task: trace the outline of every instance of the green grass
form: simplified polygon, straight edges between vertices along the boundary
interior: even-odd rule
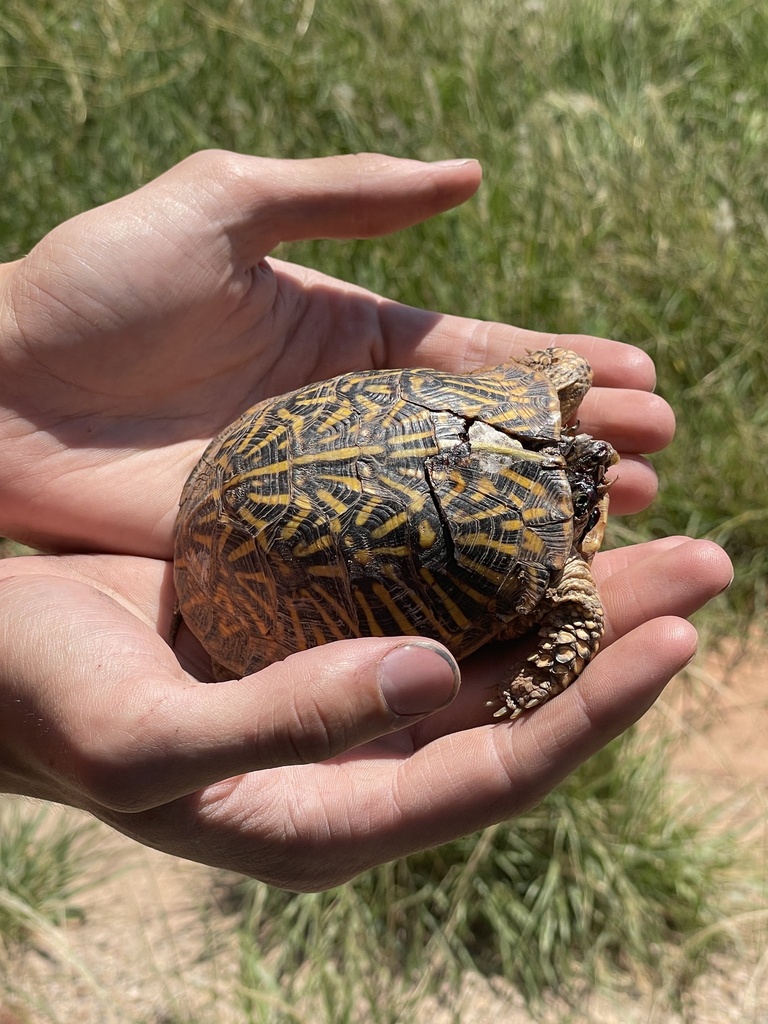
[[[367,149],[427,158],[473,154],[487,171],[483,190],[464,209],[393,238],[365,243],[296,245],[288,254],[406,301],[547,330],[606,334],[641,345],[658,361],[660,390],[679,412],[678,442],[656,460],[663,486],[661,501],[629,525],[632,537],[683,531],[723,541],[738,565],[730,606],[745,612],[762,607],[768,558],[768,525],[764,441],[768,418],[765,326],[768,319],[768,258],[765,159],[768,148],[768,9],[752,0],[569,2],[377,0],[365,5],[299,0],[169,2],[165,0],[102,0],[74,7],[64,0],[8,1],[0,13],[0,182],[0,256],[17,257],[60,219],[140,185],[194,149],[212,146],[294,157]]]
[[[718,827],[705,834],[701,819],[666,792],[663,763],[657,744],[643,745],[630,735],[598,755],[534,810],[513,822],[369,872],[349,884],[322,894],[293,896],[247,880],[234,893],[241,917],[242,975],[249,1021],[277,1024],[294,1019],[288,1007],[305,1006],[303,1020],[335,1022],[362,1019],[385,1024],[411,1019],[424,994],[458,988],[462,971],[477,971],[511,981],[534,1002],[547,990],[566,991],[576,983],[592,985],[627,974],[651,979],[659,997],[672,1005],[691,974],[703,968],[712,949],[724,946],[724,935],[717,922],[724,908],[717,893],[732,862],[738,835]],[[683,941],[698,938],[687,953]]]
[[[486,168],[482,191],[463,208],[389,239],[343,244],[319,242],[293,246],[284,254],[407,302],[552,331],[603,334],[639,344],[657,360],[660,390],[679,414],[677,441],[656,459],[662,493],[652,509],[615,529],[619,541],[682,532],[722,541],[737,564],[736,583],[717,610],[728,626],[764,612],[768,571],[768,489],[766,483],[768,272],[768,7],[753,0],[659,0],[651,1],[373,0],[365,5],[333,0],[100,0],[76,6],[66,0],[5,0],[0,15],[0,259],[17,258],[57,221],[138,186],[197,148],[215,146],[294,158],[366,149],[424,158],[475,155]],[[285,993],[313,1000],[314,1013],[336,1004],[340,1020],[357,1018],[361,999],[375,1021],[395,1020],[386,1005],[407,999],[409,971],[437,981],[469,963],[506,972],[531,994],[568,976],[578,947],[593,978],[601,965],[630,961],[647,971],[658,948],[680,949],[679,976],[705,966],[706,958],[683,953],[714,918],[724,853],[663,799],[664,784],[647,758],[618,745],[579,772],[539,810],[514,824],[375,872],[327,897],[288,897],[254,887],[243,935],[243,975],[251,1020],[296,1020]],[[359,975],[366,962],[381,966],[372,982]]]
[[[36,809],[18,799],[6,797],[0,803],[0,947],[31,940],[37,931],[77,914],[76,901],[85,884],[94,885],[101,876],[98,869],[100,857],[98,851],[88,850],[94,834],[95,822],[87,820],[73,823],[71,819],[53,817],[44,804]]]

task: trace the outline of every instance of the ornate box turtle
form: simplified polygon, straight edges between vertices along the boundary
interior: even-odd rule
[[[175,581],[180,615],[211,656],[218,679],[252,673],[298,650],[350,636],[418,634],[440,639],[460,659],[487,643],[531,634],[528,649],[501,689],[498,714],[515,715],[561,691],[575,679],[596,652],[603,632],[603,613],[590,570],[591,558],[601,544],[608,504],[606,472],[618,459],[611,445],[566,427],[592,382],[586,360],[567,350],[551,349],[493,368],[459,376],[422,368],[351,373],[259,403],[212,441],[185,485],[176,530]]]

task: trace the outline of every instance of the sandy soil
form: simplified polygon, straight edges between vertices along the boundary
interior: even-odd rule
[[[105,829],[103,840],[120,872],[82,897],[83,917],[62,929],[39,935],[39,943],[11,966],[11,985],[16,994],[0,1011],[0,1024],[44,1024],[75,1021],[79,1024],[173,1024],[196,1021],[217,1024],[243,1024],[231,997],[237,983],[232,933],[225,916],[201,913],[210,897],[211,875],[207,869],[146,850]],[[646,728],[669,730],[677,738],[673,752],[674,774],[690,786],[691,800],[722,801],[730,817],[752,825],[745,848],[768,851],[768,648],[754,645],[749,656],[738,661],[731,651],[710,658],[675,686],[646,720]],[[733,921],[734,935],[741,943],[736,954],[720,958],[693,987],[680,1014],[660,1005],[653,990],[586,992],[577,1009],[551,1001],[543,1010],[545,1024],[723,1024],[768,1024],[768,904],[745,906],[743,915]],[[458,1007],[427,999],[418,1018],[426,1024],[454,1024],[457,1018],[465,1024],[533,1024],[520,996],[503,981],[467,975]]]

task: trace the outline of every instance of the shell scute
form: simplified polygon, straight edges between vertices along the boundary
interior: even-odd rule
[[[579,434],[577,447],[562,430],[562,416],[573,411],[590,383],[589,367],[571,353],[552,351],[471,375],[445,374],[426,369],[362,372],[314,384],[252,407],[210,444],[183,491],[176,536],[175,577],[181,615],[224,674],[244,675],[303,648],[337,639],[362,635],[423,634],[443,641],[461,658],[489,640],[511,638],[544,622],[557,604],[557,627],[569,621],[568,602],[597,627],[567,643],[546,636],[551,648],[536,655],[556,677],[555,686],[567,685],[569,665],[586,663],[585,649],[594,652],[602,620],[594,586],[571,562],[587,564],[592,554],[581,550],[581,534],[592,528],[595,508],[606,509],[604,473],[615,457],[611,446]],[[528,692],[540,700],[549,683],[516,681],[513,714]],[[574,513],[573,487],[579,487],[580,517]]]

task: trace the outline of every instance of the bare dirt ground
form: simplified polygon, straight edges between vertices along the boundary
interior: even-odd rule
[[[236,958],[231,929],[221,913],[201,914],[210,896],[211,873],[205,868],[144,849],[104,829],[103,840],[120,871],[82,896],[82,919],[40,936],[36,945],[12,964],[10,982],[15,995],[0,1003],[0,1024],[46,1024],[75,1021],[84,1024],[173,1024],[197,1021],[207,1024],[244,1024],[236,1005]],[[691,800],[722,803],[729,818],[751,826],[744,839],[745,856],[764,856],[764,878],[768,873],[768,646],[754,643],[748,656],[737,661],[729,651],[710,657],[689,674],[687,683],[675,684],[647,718],[645,728],[669,730],[677,739],[673,748],[674,777],[690,787]],[[584,994],[577,1008],[551,1000],[536,1019],[555,1024],[768,1024],[768,903],[764,892],[730,921],[736,946],[695,983],[679,1013],[662,1004],[654,990],[594,990]],[[492,1019],[497,1024],[533,1024],[521,998],[503,979],[490,980],[468,974],[457,1006],[426,999],[415,1022],[479,1024]]]

